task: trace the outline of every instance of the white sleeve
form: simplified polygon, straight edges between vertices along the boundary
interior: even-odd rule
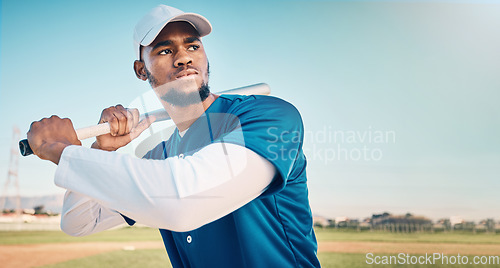
[[[64,150],[55,175],[56,185],[92,198],[111,211],[115,210],[138,222],[152,227],[178,231],[187,231],[195,229],[229,214],[257,197],[265,191],[271,182],[276,172],[275,167],[268,161],[251,150],[239,145],[224,143],[215,143],[207,146],[191,156],[183,158],[171,157],[164,160],[156,160],[140,159],[119,153],[90,149],[79,146],[69,146]]]
[[[61,229],[67,234],[74,236],[80,236],[87,235],[105,230],[125,223],[124,218],[117,212],[102,206],[94,200],[81,194],[67,190],[65,196],[61,216]]]

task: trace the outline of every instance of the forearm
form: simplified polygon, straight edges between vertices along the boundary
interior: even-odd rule
[[[125,223],[123,217],[117,212],[102,206],[94,200],[82,194],[70,191],[67,191],[65,195],[61,217],[61,230],[70,235],[75,236],[84,236],[99,232],[119,225]]]
[[[195,155],[181,159],[176,157],[163,160],[149,160],[133,158],[127,155],[83,148],[69,147],[63,154],[55,179],[57,185],[87,195],[102,204],[148,226],[179,231],[192,230],[217,219],[237,209],[260,195],[271,182],[275,172],[274,167],[269,162],[248,149],[237,145],[226,144],[224,151],[220,143],[207,146]]]

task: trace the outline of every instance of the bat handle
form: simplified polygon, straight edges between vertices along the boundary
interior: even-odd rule
[[[31,148],[27,139],[24,139],[19,142],[19,148],[22,156],[27,156],[33,154],[33,152]]]
[[[97,136],[110,133],[110,127],[108,122],[88,127],[75,130],[77,135],[77,138],[80,140],[86,139],[88,138]],[[31,148],[27,139],[24,139],[19,142],[19,146],[20,152],[22,156],[28,156],[32,154],[33,154],[33,152]]]

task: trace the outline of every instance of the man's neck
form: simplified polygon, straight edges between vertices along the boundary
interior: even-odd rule
[[[174,106],[168,103],[162,103],[165,109],[176,125],[179,131],[183,131],[187,129],[202,115],[219,96],[211,93],[203,102],[183,107]]]

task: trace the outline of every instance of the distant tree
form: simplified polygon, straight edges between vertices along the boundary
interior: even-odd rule
[[[44,210],[44,205],[38,205],[40,206],[36,206],[33,208],[35,211],[35,215],[43,214],[45,213]]]
[[[451,231],[452,229],[451,223],[450,219],[443,219],[439,221],[442,222],[445,231]]]
[[[432,224],[431,220],[425,217],[421,216],[415,216],[410,213],[407,213],[403,215],[392,215],[388,213],[381,214],[373,214],[371,221],[373,229],[380,230],[395,232],[417,232],[426,228],[431,228]]]
[[[494,219],[490,219],[492,218],[488,219],[487,219],[485,224],[487,232],[495,233],[496,229],[495,231],[495,223]]]
[[[475,223],[471,221],[467,222],[463,222],[461,227],[462,227],[461,229],[465,231],[475,231]]]

